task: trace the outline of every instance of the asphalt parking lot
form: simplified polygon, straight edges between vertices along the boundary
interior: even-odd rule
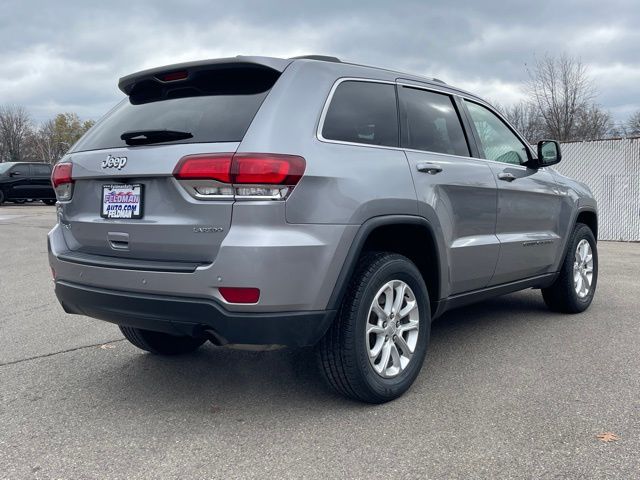
[[[317,375],[311,351],[282,350],[267,352],[232,351],[207,345],[194,355],[167,359],[144,354],[128,344],[113,325],[63,313],[54,296],[47,260],[45,234],[55,221],[54,206],[0,206],[0,479],[44,478],[538,478],[640,478],[640,244],[600,243],[600,277],[595,302],[586,314],[567,316],[547,312],[539,292],[528,290],[449,313],[434,324],[431,345],[422,373],[414,386],[403,398],[383,406],[370,406],[346,401],[327,390]],[[595,437],[602,432],[614,432],[619,440],[606,444]]]

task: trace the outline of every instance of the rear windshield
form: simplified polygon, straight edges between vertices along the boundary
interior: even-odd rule
[[[125,131],[170,130],[190,133],[193,137],[157,144],[226,142],[237,142],[241,141],[264,99],[277,79],[279,74],[273,70],[235,69],[231,71],[200,72],[196,78],[186,82],[176,82],[175,86],[159,88],[157,82],[146,82],[137,87],[128,98],[120,103],[76,144],[73,151],[95,150],[128,146],[121,136]]]

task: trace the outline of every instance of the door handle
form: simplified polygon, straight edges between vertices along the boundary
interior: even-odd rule
[[[510,173],[507,173],[503,172],[498,174],[498,179],[506,181],[511,182],[516,179],[516,176]]]
[[[443,170],[441,166],[433,163],[424,162],[420,162],[418,163],[417,164],[417,170],[420,172],[428,173],[432,175],[439,173]]]

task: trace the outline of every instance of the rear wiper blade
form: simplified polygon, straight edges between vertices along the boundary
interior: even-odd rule
[[[120,137],[128,145],[141,145],[179,140],[191,138],[193,137],[192,133],[181,131],[163,129],[165,130],[141,130],[124,132]]]

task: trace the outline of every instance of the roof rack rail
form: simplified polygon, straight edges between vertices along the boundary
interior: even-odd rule
[[[339,58],[331,56],[317,55],[304,55],[302,56],[290,57],[291,60],[298,59],[306,59],[322,61],[338,63],[342,63],[342,62]]]

